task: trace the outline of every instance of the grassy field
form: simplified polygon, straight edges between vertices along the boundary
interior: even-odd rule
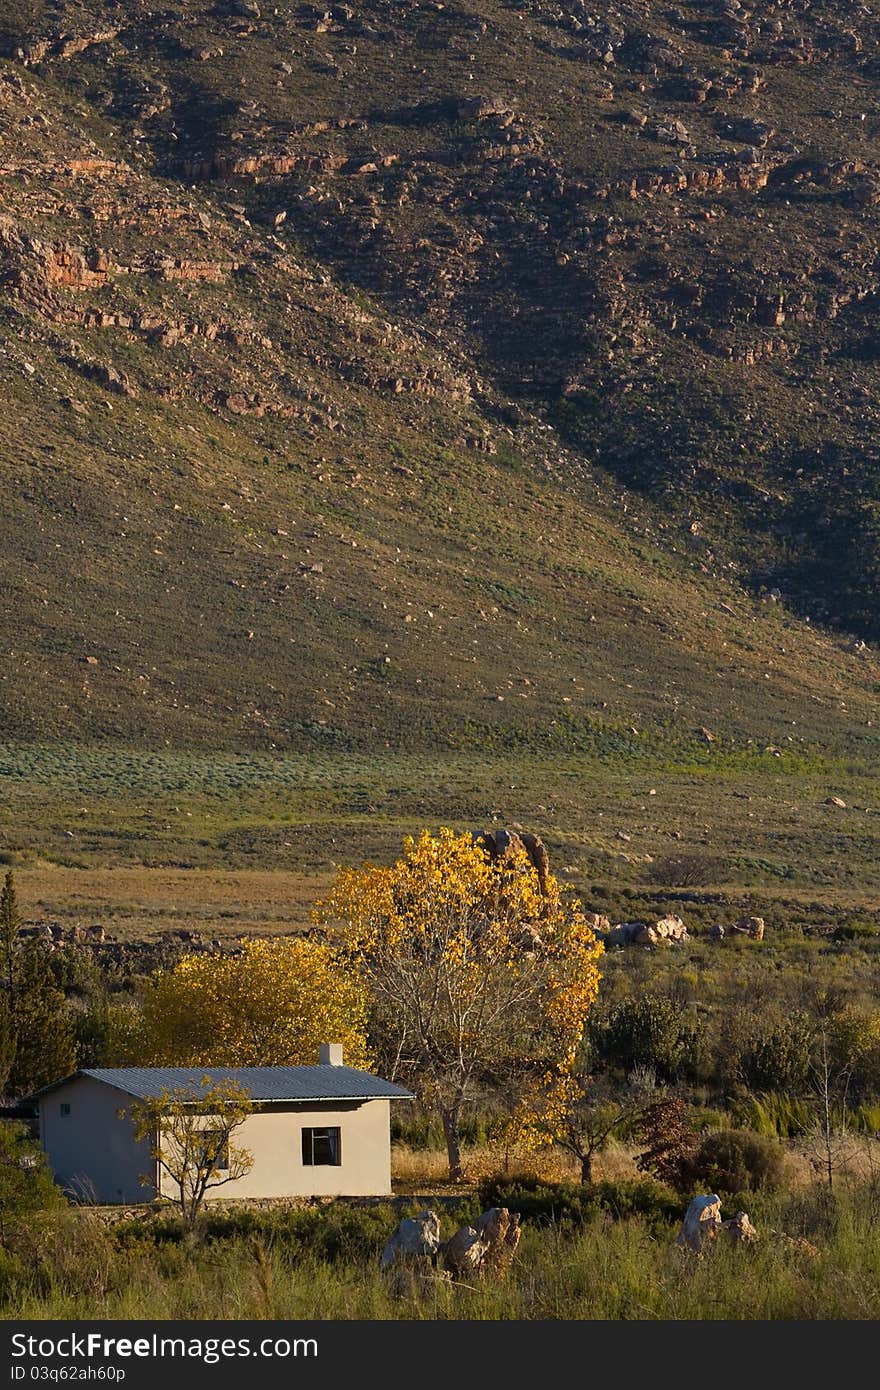
[[[0,756],[0,854],[15,869],[26,918],[104,925],[125,939],[185,925],[223,938],[242,933],[287,931],[307,924],[311,904],[327,888],[337,865],[393,858],[406,834],[447,823],[461,829],[520,824],[544,836],[555,871],[595,909],[633,917],[678,901],[684,914],[760,910],[777,925],[832,925],[851,918],[877,919],[880,880],[880,804],[870,758],[817,751],[650,747],[634,739],[606,755],[553,752],[490,757],[473,754],[206,754],[109,748],[7,746]],[[831,795],[845,800],[845,808],[825,804]]]

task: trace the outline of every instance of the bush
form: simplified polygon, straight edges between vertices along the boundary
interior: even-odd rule
[[[749,1089],[756,1092],[775,1091],[793,1093],[803,1090],[810,1078],[814,1028],[805,1014],[794,1014],[787,1019],[756,1035],[744,1046],[740,1058],[740,1073]]]
[[[307,1260],[350,1263],[375,1261],[400,1219],[420,1209],[417,1203],[404,1209],[390,1202],[350,1205],[346,1202],[332,1202],[280,1208],[238,1207],[216,1210],[208,1202],[202,1212],[196,1229],[197,1238],[207,1246],[219,1246],[241,1241],[255,1241],[282,1253],[291,1264]],[[136,1217],[116,1223],[112,1233],[120,1249],[168,1248],[185,1243],[187,1233],[178,1217],[164,1213],[158,1216]],[[465,1199],[443,1212],[454,1226],[474,1220],[479,1213],[475,1199]]]
[[[694,853],[681,854],[656,858],[645,873],[645,882],[654,885],[682,888],[697,887],[717,882],[722,882],[729,877],[730,865],[717,856]]]
[[[778,1141],[745,1129],[728,1129],[711,1132],[704,1137],[690,1161],[689,1170],[693,1184],[702,1190],[731,1194],[765,1188],[773,1190],[781,1186],[784,1178],[785,1165],[783,1152]]]
[[[441,1121],[435,1114],[423,1112],[414,1116],[391,1119],[391,1142],[404,1143],[414,1150],[436,1150],[445,1148],[445,1137]],[[459,1123],[459,1135],[463,1147],[476,1147],[485,1143],[489,1140],[493,1118],[487,1114],[479,1113],[463,1116]]]
[[[583,1185],[571,1182],[551,1183],[535,1178],[520,1178],[512,1181],[501,1174],[487,1177],[479,1186],[480,1207],[503,1206],[519,1212],[523,1222],[571,1229],[581,1227],[599,1212],[605,1212],[616,1220],[637,1216],[642,1218],[653,1235],[667,1237],[670,1224],[681,1219],[680,1201],[664,1187],[650,1180]]]
[[[392,1116],[390,1136],[392,1143],[404,1143],[414,1150],[426,1150],[443,1149],[446,1145],[441,1121],[435,1115],[422,1112],[416,1115],[403,1117]]]
[[[602,1018],[596,1020],[590,1029],[590,1040],[595,1053],[610,1066],[620,1067],[629,1072],[636,1067],[651,1068],[658,1080],[674,1082],[682,1075],[695,1075],[704,1040],[703,1026],[686,1008],[667,997],[649,994],[620,1001]]]
[[[832,939],[836,941],[873,940],[878,939],[878,931],[875,925],[869,922],[857,919],[836,926],[832,934]]]
[[[47,1159],[25,1124],[19,1121],[0,1121],[0,1244],[7,1245],[23,1222],[35,1214],[64,1208],[66,1203],[51,1174]]]
[[[880,1104],[866,1102],[861,1105],[853,1112],[852,1121],[852,1127],[862,1132],[874,1135],[880,1134]]]

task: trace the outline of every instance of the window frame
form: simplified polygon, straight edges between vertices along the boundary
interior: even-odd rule
[[[301,1129],[301,1158],[303,1167],[342,1167],[341,1125],[309,1126],[303,1125]],[[316,1142],[327,1144],[329,1153],[334,1156],[326,1158],[316,1158]]]

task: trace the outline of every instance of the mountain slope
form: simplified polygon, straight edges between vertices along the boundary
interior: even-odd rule
[[[706,740],[825,742],[871,752],[878,662],[857,638],[874,636],[877,533],[871,455],[875,369],[868,346],[877,227],[872,188],[873,120],[858,123],[859,168],[847,164],[850,127],[814,113],[817,70],[825,98],[848,102],[869,81],[874,22],[859,19],[862,49],[846,36],[848,8],[773,11],[785,20],[630,6],[598,22],[576,8],[375,4],[314,12],[309,6],[183,3],[149,14],[138,3],[16,4],[0,24],[0,308],[4,505],[0,519],[6,646],[0,690],[6,737],[222,744],[601,748],[646,740],[676,749]],[[841,621],[843,636],[817,631],[748,585],[783,586],[794,602]],[[816,154],[796,150],[782,108]],[[759,116],[781,124],[765,143]]]

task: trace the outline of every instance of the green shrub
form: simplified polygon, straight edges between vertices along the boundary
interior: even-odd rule
[[[659,1080],[673,1082],[681,1076],[695,1075],[704,1040],[703,1025],[686,1007],[665,996],[647,994],[621,1000],[603,1017],[596,1019],[590,1029],[590,1041],[595,1054],[610,1066],[623,1068],[627,1073],[636,1067],[651,1068]]]
[[[503,1206],[519,1212],[524,1223],[569,1228],[580,1228],[598,1213],[605,1212],[617,1220],[637,1216],[642,1218],[652,1233],[667,1236],[669,1224],[681,1217],[681,1202],[666,1188],[650,1180],[622,1182],[604,1182],[593,1185],[583,1185],[571,1182],[549,1183],[536,1178],[522,1178],[512,1181],[501,1174],[486,1178],[479,1186],[480,1207]]]
[[[784,1154],[777,1141],[747,1129],[728,1129],[711,1132],[704,1137],[689,1163],[689,1172],[694,1186],[706,1191],[732,1194],[764,1188],[773,1190],[782,1185],[785,1169]]]
[[[390,1202],[353,1205],[343,1201],[285,1208],[236,1207],[218,1211],[207,1204],[197,1226],[198,1240],[208,1247],[226,1246],[237,1241],[255,1241],[280,1252],[292,1263],[313,1260],[349,1263],[374,1261],[401,1218],[421,1208],[414,1204],[406,1209]],[[132,1218],[115,1224],[112,1232],[119,1248],[130,1251],[147,1248],[165,1249],[185,1243],[186,1232],[177,1216],[163,1215]],[[475,1199],[465,1199],[443,1212],[453,1227],[474,1219],[480,1212]]]
[[[730,1116],[725,1110],[703,1105],[691,1105],[689,1113],[689,1119],[695,1131],[699,1133],[708,1130],[714,1130],[728,1127],[730,1123]]]
[[[857,919],[838,925],[832,933],[832,939],[836,941],[869,940],[876,940],[878,936],[877,927],[872,923]]]
[[[391,1119],[391,1141],[405,1144],[415,1150],[433,1150],[445,1148],[445,1139],[441,1121],[435,1114],[425,1114],[410,1118]],[[464,1115],[458,1128],[463,1147],[476,1147],[486,1143],[490,1139],[492,1116],[481,1113]]]
[[[803,1014],[794,1014],[756,1035],[744,1046],[740,1056],[740,1073],[749,1089],[756,1092],[778,1091],[796,1093],[804,1088],[810,1076],[814,1029],[809,1019]]]
[[[391,1141],[405,1144],[415,1150],[423,1150],[444,1149],[445,1143],[442,1125],[438,1116],[424,1113],[413,1116],[401,1117],[392,1116],[391,1125]]]
[[[0,1244],[6,1245],[24,1220],[37,1213],[62,1209],[66,1204],[60,1190],[53,1180],[46,1157],[23,1122],[0,1120]]]

